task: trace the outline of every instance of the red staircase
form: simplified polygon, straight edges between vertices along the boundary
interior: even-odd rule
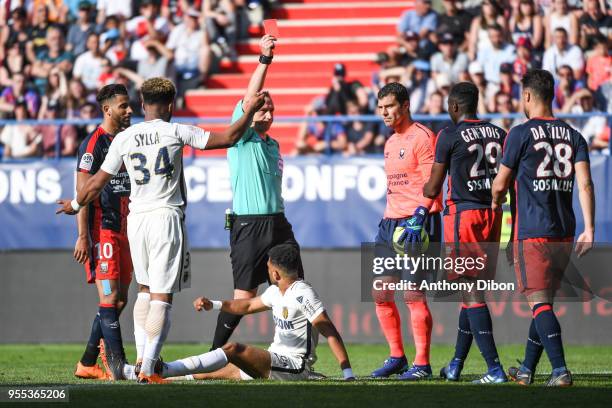
[[[302,116],[306,105],[317,96],[325,94],[330,85],[334,63],[341,62],[346,65],[348,80],[357,80],[369,87],[372,73],[376,68],[374,61],[376,53],[385,49],[395,41],[395,28],[400,15],[412,5],[412,1],[343,0],[283,0],[280,8],[273,11],[272,17],[278,19],[280,36],[275,53],[275,57],[267,76],[265,89],[269,91],[274,99],[276,116]],[[188,91],[186,98],[186,109],[193,115],[204,117],[229,117],[236,103],[245,92],[250,76],[258,62],[259,49],[258,42],[263,33],[262,27],[250,28],[250,38],[240,42],[238,46],[239,57],[236,62],[225,61],[221,62],[221,72],[209,79],[205,89]],[[293,151],[298,124],[276,122],[269,133],[280,143],[282,154]],[[211,130],[218,130],[224,126],[204,126]]]

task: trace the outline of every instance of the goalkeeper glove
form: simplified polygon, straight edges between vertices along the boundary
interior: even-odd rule
[[[406,253],[411,251],[413,252],[418,250],[418,245],[421,241],[421,236],[423,225],[428,214],[428,209],[420,205],[415,211],[412,217],[400,223],[401,227],[405,228],[404,232],[399,236],[398,243],[403,243]]]

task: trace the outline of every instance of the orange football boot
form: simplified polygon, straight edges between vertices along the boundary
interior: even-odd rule
[[[167,384],[171,382],[168,380],[163,379],[159,374],[155,374],[155,373],[150,376],[143,375],[145,374],[141,372],[138,376],[138,383],[141,384]]]
[[[74,373],[75,377],[83,379],[91,379],[106,380],[108,377],[106,372],[100,366],[96,364],[92,366],[85,366],[79,361],[76,366],[76,369]]]

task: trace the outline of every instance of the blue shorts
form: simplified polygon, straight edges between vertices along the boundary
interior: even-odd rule
[[[409,218],[399,219],[394,219],[384,218],[380,221],[378,232],[375,239],[375,248],[374,253],[375,257],[395,258],[397,254],[393,248],[393,234],[396,227],[402,222]],[[441,248],[440,244],[442,235],[442,226],[440,213],[430,213],[424,223],[424,227],[429,236],[430,245],[425,255],[431,257],[439,257]],[[378,276],[396,276],[403,280],[419,283],[424,280],[431,280],[436,278],[436,270],[423,268],[420,268],[413,273],[410,269],[387,269]]]

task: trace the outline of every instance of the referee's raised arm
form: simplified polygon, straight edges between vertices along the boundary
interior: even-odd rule
[[[271,64],[273,57],[273,50],[275,46],[276,38],[270,35],[264,35],[260,41],[260,45],[261,53],[259,63],[250,79],[247,91],[243,99],[243,105],[246,105],[252,97],[262,90],[264,85],[269,65]]]

